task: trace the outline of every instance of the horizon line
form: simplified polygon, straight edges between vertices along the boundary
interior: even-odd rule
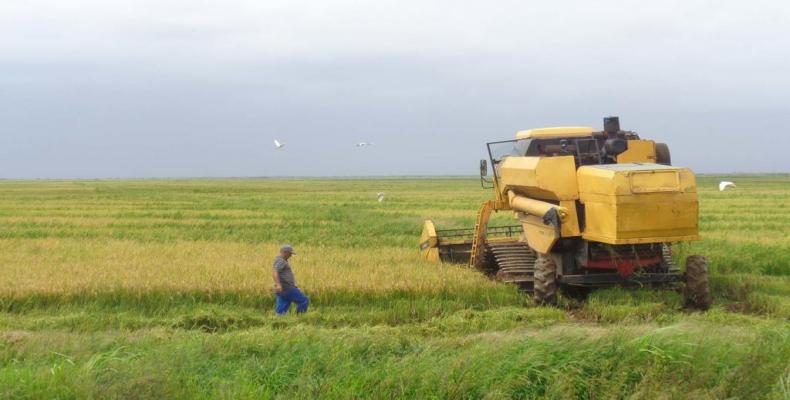
[[[407,175],[341,175],[331,176],[303,175],[283,175],[261,176],[197,176],[193,177],[179,176],[159,176],[137,177],[104,177],[82,178],[71,177],[63,178],[0,178],[0,182],[5,181],[14,181],[18,182],[31,181],[102,181],[145,180],[221,180],[225,179],[232,180],[253,180],[257,179],[264,180],[274,180],[281,179],[285,180],[294,179],[333,180],[354,179],[429,179],[433,178],[446,179],[474,179],[479,178],[479,175],[457,175],[453,174],[441,175]],[[712,176],[767,176],[790,175],[790,171],[784,172],[717,172],[695,173],[695,176],[701,177]]]

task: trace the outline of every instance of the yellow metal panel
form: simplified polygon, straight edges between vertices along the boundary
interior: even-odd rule
[[[620,164],[618,165],[590,166],[581,167],[578,172],[580,199],[585,208],[585,228],[582,237],[589,240],[613,244],[646,243],[682,241],[698,239],[698,206],[695,179],[691,171],[685,168],[670,167],[654,164]]]
[[[701,240],[699,235],[679,236],[670,236],[662,237],[658,236],[654,237],[619,239],[612,239],[609,237],[597,236],[593,234],[584,234],[583,237],[586,240],[616,245],[619,244],[636,244],[657,243],[680,242]]]
[[[656,163],[656,159],[655,142],[651,140],[627,140],[627,150],[617,156],[617,163]]]
[[[547,225],[543,224],[542,218],[531,215],[520,213],[519,215],[519,219],[522,224],[523,230],[527,240],[528,245],[533,249],[542,253],[548,253],[559,238],[559,234],[553,225]]]
[[[629,174],[630,182],[630,189],[632,193],[645,193],[668,192],[680,192],[679,170],[655,170],[651,171],[634,171]]]
[[[616,240],[617,232],[617,215],[615,206],[604,202],[596,202],[588,200],[584,202],[585,212],[585,228],[582,235],[584,239],[599,241],[609,243],[613,240]],[[597,239],[592,239],[594,237]]]
[[[560,206],[567,211],[565,218],[562,222],[560,235],[563,237],[572,237],[581,235],[576,207],[576,202],[572,200],[560,201]]]
[[[435,262],[437,263],[441,262],[441,258],[439,254],[439,249],[436,247],[432,248],[429,248],[423,252],[423,257],[427,260],[431,262]]]
[[[640,173],[651,174],[659,174],[665,171],[676,171],[678,175],[678,191],[683,193],[696,192],[696,182],[693,174],[689,169],[648,163],[638,164],[628,163],[630,164],[618,164],[587,166],[582,166],[577,170],[578,190],[580,194],[627,195],[632,194],[631,183],[631,175]]]
[[[419,241],[422,256],[430,261],[439,262],[440,260],[437,245],[438,247],[438,238],[433,221],[427,220],[424,223],[423,230]]]
[[[582,236],[586,239],[613,244],[667,242],[693,240],[698,239],[698,207],[695,193],[660,193],[656,194],[637,194],[630,196],[618,196],[602,201],[596,201],[585,196],[585,230]]]
[[[574,137],[588,137],[594,132],[594,128],[588,127],[549,127],[547,128],[542,128],[519,131],[516,135],[516,139],[543,138]]]
[[[559,157],[508,157],[499,165],[500,183],[500,188],[505,195],[508,189],[529,197],[546,200],[578,200],[578,193],[576,177],[576,168],[573,156],[561,156]]]

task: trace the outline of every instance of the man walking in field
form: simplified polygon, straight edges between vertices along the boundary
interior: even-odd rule
[[[278,315],[283,315],[288,312],[292,303],[296,303],[297,307],[297,313],[303,313],[307,311],[309,300],[299,289],[296,285],[294,275],[288,261],[291,256],[295,254],[292,245],[285,245],[281,247],[279,256],[275,258],[273,269],[274,289],[276,296],[276,308],[275,310]]]

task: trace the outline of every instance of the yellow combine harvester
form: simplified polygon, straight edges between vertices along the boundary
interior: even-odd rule
[[[618,117],[604,118],[603,132],[587,127],[560,127],[536,129],[518,132],[515,140],[487,143],[494,177],[488,181],[488,162],[481,159],[481,182],[494,190],[495,199],[484,202],[479,209],[474,229],[437,230],[432,221],[425,221],[420,245],[423,256],[432,261],[466,263],[502,281],[516,283],[533,292],[535,301],[540,304],[555,303],[559,289],[573,296],[585,296],[592,288],[619,285],[649,285],[686,281],[686,301],[689,306],[704,309],[710,306],[706,260],[701,256],[688,256],[684,274],[674,265],[671,253],[671,243],[698,240],[698,205],[695,177],[689,169],[671,166],[668,147],[664,144],[642,139],[634,132],[620,130]],[[511,210],[520,224],[511,226],[488,227],[491,212]]]

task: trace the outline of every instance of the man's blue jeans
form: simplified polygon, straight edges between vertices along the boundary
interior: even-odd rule
[[[294,288],[285,289],[281,292],[276,294],[276,308],[275,310],[278,315],[283,315],[288,312],[292,303],[296,303],[297,307],[297,313],[303,313],[307,311],[309,300],[299,289],[294,287]]]

